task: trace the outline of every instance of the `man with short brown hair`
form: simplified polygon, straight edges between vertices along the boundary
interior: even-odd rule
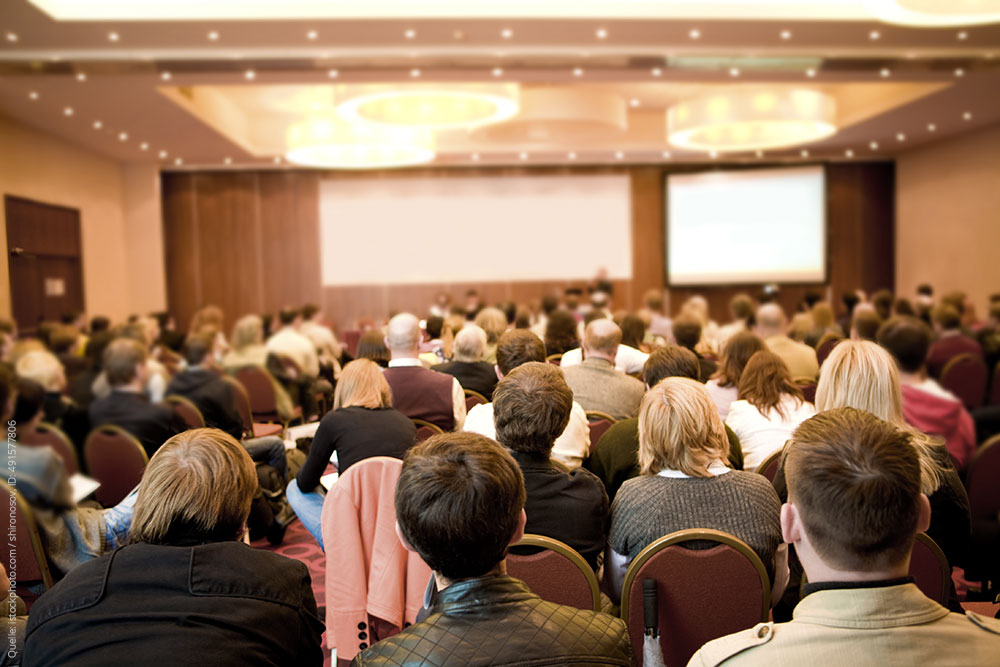
[[[692,658],[689,665],[849,665],[857,667],[892,664],[949,665],[992,665],[1000,653],[1000,621],[973,614],[955,614],[924,595],[909,576],[910,557],[916,533],[926,530],[930,521],[930,503],[920,491],[920,463],[908,434],[866,412],[851,408],[836,408],[817,415],[799,426],[786,448],[785,469],[789,496],[781,511],[782,537],[795,547],[809,581],[789,623],[768,623],[706,643]]]

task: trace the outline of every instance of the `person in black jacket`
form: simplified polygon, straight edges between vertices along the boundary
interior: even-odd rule
[[[518,463],[494,441],[474,433],[448,433],[434,436],[409,451],[397,484],[395,499],[397,530],[406,548],[419,554],[433,571],[438,593],[425,619],[367,648],[353,659],[352,665],[497,665],[632,664],[631,646],[625,622],[609,615],[543,601],[522,582],[504,573],[507,547],[519,541],[525,530],[525,489]]]
[[[138,439],[150,458],[170,438],[188,428],[184,420],[169,407],[151,402],[143,392],[147,380],[146,349],[133,339],[119,338],[110,343],[104,353],[104,371],[111,389],[110,394],[91,403],[89,411],[92,426],[96,427],[108,424],[119,426],[130,433]]]
[[[29,616],[23,659],[24,667],[47,665],[212,665],[216,667],[251,665],[323,665],[323,653],[320,642],[323,624],[319,617],[308,571],[303,563],[241,543],[258,479],[250,456],[232,437],[216,429],[193,429],[170,439],[151,460],[143,476],[130,530],[130,544],[77,567],[35,603]]]
[[[208,336],[196,334],[188,337],[183,348],[183,354],[188,368],[176,374],[167,386],[166,396],[175,395],[189,399],[200,411],[207,427],[221,429],[242,443],[255,462],[267,463],[276,469],[283,479],[287,479],[287,463],[284,444],[281,438],[272,436],[242,440],[244,431],[242,418],[236,406],[236,397],[232,386],[221,378],[215,365],[213,354],[215,338]]]
[[[463,389],[475,391],[483,395],[487,401],[492,401],[492,393],[498,381],[497,372],[493,364],[483,361],[487,346],[487,335],[480,327],[473,325],[466,325],[455,337],[453,349],[454,360],[432,366],[432,370],[449,374],[457,378]]]

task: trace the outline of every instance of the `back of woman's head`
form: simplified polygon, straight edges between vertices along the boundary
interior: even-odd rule
[[[169,439],[154,455],[147,466],[141,482],[130,529],[130,541],[163,544],[236,540],[244,533],[252,499],[258,484],[255,466],[245,448],[231,436],[221,430],[204,428],[188,430]]]
[[[387,363],[390,359],[390,353],[385,344],[385,338],[384,333],[378,330],[370,330],[364,332],[360,337],[357,350],[357,357],[371,360],[377,363]]]
[[[251,314],[240,318],[234,326],[232,334],[232,347],[237,350],[241,350],[253,345],[261,344],[263,341],[263,320],[257,315]]]
[[[568,310],[557,309],[549,315],[546,327],[544,341],[547,354],[561,353],[579,346],[579,340],[576,319]]]
[[[718,370],[714,376],[719,382],[720,386],[726,387],[731,386],[738,387],[743,372],[749,360],[755,353],[766,350],[763,340],[751,331],[742,331],[730,336],[723,350]]]
[[[813,305],[811,312],[815,328],[824,330],[833,326],[835,321],[833,309],[829,302],[821,301]]]
[[[488,307],[480,311],[477,315],[474,322],[476,326],[478,326],[487,334],[487,344],[491,345],[495,343],[507,328],[508,320],[504,311],[494,307]]]
[[[638,349],[642,342],[645,336],[646,324],[638,315],[628,314],[621,318],[619,323],[622,333],[622,344]]]
[[[664,469],[678,470],[692,477],[709,477],[708,466],[717,459],[725,461],[729,454],[729,442],[715,405],[703,384],[688,378],[668,377],[646,392],[641,403],[638,420],[639,442],[638,458],[642,474],[653,475]]]
[[[367,359],[355,359],[344,367],[338,380],[334,394],[334,409],[355,406],[373,409],[392,406],[392,394],[388,383],[383,374],[382,370],[374,361]]]
[[[739,398],[747,401],[758,409],[765,417],[772,408],[783,418],[787,417],[782,402],[785,395],[792,396],[800,402],[805,401],[802,392],[792,381],[788,367],[782,359],[771,351],[765,349],[754,353],[745,365],[739,381]]]

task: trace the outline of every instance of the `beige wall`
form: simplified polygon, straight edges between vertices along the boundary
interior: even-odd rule
[[[900,294],[913,295],[917,285],[925,282],[934,286],[937,294],[960,289],[971,296],[979,316],[985,317],[989,294],[1000,291],[1000,124],[903,154],[897,159],[896,287]]]
[[[0,116],[0,193],[78,209],[81,219],[85,307],[89,315],[102,314],[119,321],[130,313],[162,308],[165,302],[159,187],[154,166],[142,167],[126,166]],[[7,260],[6,221],[0,205],[0,315],[10,316],[11,290]]]

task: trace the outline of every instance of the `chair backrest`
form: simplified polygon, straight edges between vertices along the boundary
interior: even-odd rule
[[[628,627],[638,665],[642,665],[644,630],[643,605],[643,579],[656,580],[660,641],[666,665],[685,665],[698,648],[710,640],[745,629],[768,620],[770,604],[770,583],[764,566],[757,554],[744,542],[724,532],[705,529],[693,529],[675,532],[657,540],[642,550],[630,565],[624,579],[621,602],[621,615]],[[693,541],[716,543],[709,549],[689,549],[683,545]]]
[[[815,396],[817,388],[817,383],[814,378],[802,377],[793,378],[793,383],[802,391],[806,401],[813,403],[815,402]]]
[[[19,439],[22,444],[33,446],[51,446],[58,456],[62,459],[67,476],[75,474],[80,471],[79,459],[75,447],[63,431],[54,425],[42,422],[36,428],[19,433]]]
[[[96,499],[106,507],[111,507],[121,501],[141,480],[148,458],[147,454],[139,441],[129,433],[119,427],[111,425],[101,425],[91,431],[86,440],[84,448],[84,455],[89,474],[102,484],[96,491]]]
[[[343,332],[343,336],[344,344],[352,358],[357,355],[357,351],[362,331],[358,329],[350,329]]]
[[[507,574],[521,580],[537,595],[547,601],[600,612],[600,600],[599,585],[595,574],[582,556],[563,542],[540,535],[525,534],[522,540],[513,546],[506,559]],[[527,555],[516,553],[520,546],[533,553]]]
[[[472,409],[475,405],[485,404],[489,402],[483,394],[470,389],[465,389],[464,391],[467,411]]]
[[[754,472],[765,476],[769,481],[773,482],[779,467],[782,452],[784,448],[780,448],[766,457],[757,467]]]
[[[557,366],[561,365],[561,360],[564,354],[560,353],[551,354],[546,356],[545,360],[549,363]]]
[[[608,429],[618,421],[609,414],[599,411],[586,411],[589,427],[590,451],[592,452],[601,438]]]
[[[277,414],[277,398],[274,386],[274,380],[268,371],[262,367],[250,365],[238,369],[234,372],[234,376],[243,386],[248,396],[251,414],[270,417]]]
[[[189,427],[194,428],[204,428],[206,423],[202,414],[198,407],[190,400],[185,397],[178,395],[169,395],[164,398],[164,402],[172,406],[175,411],[182,417]]]
[[[8,499],[7,507],[13,506],[15,511],[15,544],[18,549],[16,580],[20,582],[41,581],[46,589],[51,588],[54,583],[32,508],[18,491],[0,479],[0,487]],[[3,558],[5,573],[10,576],[10,558]]]
[[[942,370],[941,377],[941,385],[950,391],[963,401],[967,409],[971,410],[982,406],[984,401],[989,372],[983,360],[975,355],[966,353],[957,355],[948,361]]]
[[[817,360],[821,366],[837,344],[844,340],[843,338],[830,334],[826,334],[820,341],[816,348]]]
[[[233,390],[235,399],[236,407],[240,415],[245,435],[252,436],[254,428],[253,423],[253,418],[248,395],[246,389],[238,379],[229,375],[222,375],[223,380],[227,382]]]
[[[411,420],[417,428],[417,438],[416,442],[420,443],[435,435],[444,433],[444,430],[435,424],[423,419],[415,418],[411,418]]]
[[[989,404],[1000,406],[1000,362],[998,362],[993,370],[990,395],[989,398]]]
[[[950,591],[951,575],[951,568],[944,553],[932,538],[924,533],[918,533],[916,537],[911,556],[909,572],[918,587],[926,596],[943,605],[947,605],[947,599]]]
[[[1000,514],[1000,458],[1000,433],[990,438],[977,449],[969,464],[966,478],[971,516],[974,522],[978,520],[995,520]]]

